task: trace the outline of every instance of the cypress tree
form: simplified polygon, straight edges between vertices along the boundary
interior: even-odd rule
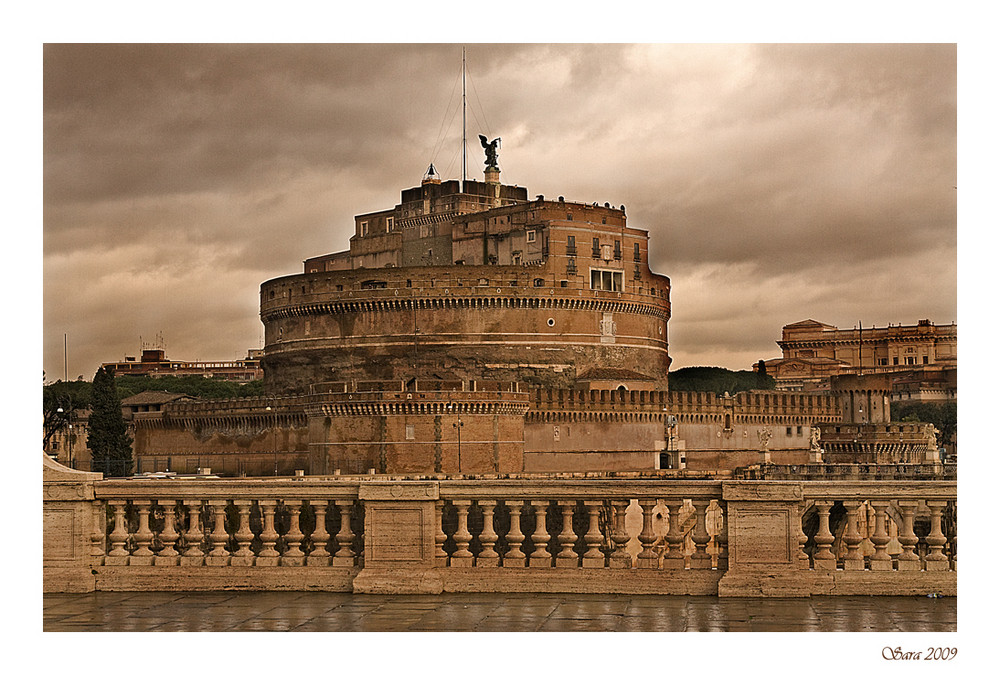
[[[132,452],[132,441],[128,436],[121,410],[121,399],[117,391],[114,374],[110,369],[99,369],[95,375],[92,388],[92,410],[89,421],[89,431],[87,445],[91,452],[91,471],[102,471],[107,476],[118,477],[131,475],[133,463]]]

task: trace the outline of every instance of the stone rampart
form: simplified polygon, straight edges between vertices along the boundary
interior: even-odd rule
[[[250,398],[168,403],[159,411],[136,414],[133,420],[134,448],[137,473],[169,470],[182,473],[193,473],[200,468],[210,468],[220,474],[258,476],[290,473],[308,468],[308,423],[304,407],[305,398],[256,397]]]

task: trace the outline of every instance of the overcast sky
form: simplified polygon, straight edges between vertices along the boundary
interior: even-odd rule
[[[504,182],[528,187],[529,196],[626,205],[629,226],[650,231],[650,267],[672,280],[669,336],[674,368],[705,364],[745,370],[758,359],[781,356],[776,344],[782,325],[809,318],[839,326],[956,322],[956,48],[952,45],[475,45],[468,48],[470,177],[481,177],[482,153],[476,134],[503,137],[499,157]],[[68,334],[69,378],[91,378],[100,363],[134,355],[161,333],[170,359],[232,360],[263,344],[257,292],[265,279],[301,272],[303,259],[347,248],[355,214],[397,205],[400,190],[417,185],[431,161],[446,179],[461,176],[461,45],[48,45],[44,49],[44,368],[48,380],[63,378],[63,335]]]

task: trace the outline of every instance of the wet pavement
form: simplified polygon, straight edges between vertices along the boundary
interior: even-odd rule
[[[957,630],[957,599],[952,598],[900,597],[815,597],[799,599],[742,599],[682,596],[542,594],[450,594],[419,596],[384,596],[318,592],[250,592],[146,593],[100,592],[88,594],[43,594],[43,630],[57,632],[233,631],[320,631],[343,632],[437,631],[517,632],[640,631],[738,631],[949,632]]]

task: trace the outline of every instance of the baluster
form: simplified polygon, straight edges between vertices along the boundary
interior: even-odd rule
[[[552,558],[546,548],[550,538],[546,524],[547,509],[549,504],[548,500],[531,500],[530,504],[534,507],[535,521],[535,527],[531,539],[534,549],[529,558],[528,567],[538,567],[545,568],[552,567]]]
[[[151,504],[150,500],[132,501],[139,512],[138,527],[134,535],[136,544],[136,548],[131,555],[130,565],[151,565],[154,555],[151,549],[154,534],[150,528],[149,519]]]
[[[128,552],[126,548],[126,544],[128,537],[127,527],[125,521],[125,514],[126,500],[110,500],[109,503],[112,508],[114,517],[114,528],[109,537],[111,548],[105,560],[105,565],[128,565]]]
[[[806,570],[810,569],[810,558],[805,549],[808,539],[804,532],[802,525],[808,507],[807,503],[803,502],[799,506],[797,513],[798,515],[797,522],[798,540],[797,538],[798,548],[797,558],[800,569]]]
[[[201,546],[204,534],[201,528],[201,511],[202,501],[198,499],[187,499],[182,501],[188,511],[188,527],[183,537],[186,548],[180,560],[180,566],[200,566],[204,564],[204,555]]]
[[[258,501],[261,511],[263,523],[260,535],[262,546],[255,563],[256,566],[277,566],[279,555],[277,549],[278,533],[275,527],[275,516],[277,501],[272,499]]]
[[[847,547],[847,552],[843,558],[844,570],[865,570],[864,558],[859,548],[863,538],[858,528],[859,509],[863,506],[861,501],[844,501],[844,506],[847,511],[846,517],[847,521],[843,539]]]
[[[483,529],[479,537],[482,550],[477,558],[476,565],[479,566],[494,567],[499,565],[499,554],[496,552],[495,547],[498,537],[494,529],[494,512],[496,504],[496,500],[479,500],[478,503],[482,511],[483,517]]]
[[[91,503],[92,507],[93,525],[91,535],[91,558],[92,566],[96,567],[104,564],[106,553],[107,521],[107,508],[104,502],[99,500],[95,500]]]
[[[871,501],[871,505],[875,512],[875,529],[870,539],[876,551],[870,558],[870,570],[875,571],[892,571],[892,561],[887,551],[887,546],[890,540],[888,533],[886,521],[888,517],[887,510],[889,503],[885,501]]]
[[[444,500],[437,500],[435,503],[435,520],[436,524],[435,539],[435,560],[434,565],[437,567],[447,567],[448,555],[444,548],[444,544],[446,543],[447,537],[443,529],[443,522]]]
[[[164,547],[153,560],[153,565],[164,566],[177,566],[180,555],[177,545],[180,536],[176,529],[176,500],[158,500],[156,504],[164,509],[164,525],[159,538]]]
[[[695,551],[691,557],[691,569],[711,569],[712,565],[711,559],[711,555],[707,553],[707,547],[710,537],[706,525],[706,510],[711,501],[707,499],[696,499],[691,501],[695,509],[696,521],[692,535],[692,539],[695,545]]]
[[[510,515],[510,528],[506,538],[509,549],[505,555],[502,563],[503,567],[516,567],[521,568],[525,567],[526,556],[521,546],[525,538],[521,530],[520,523],[520,518],[522,509],[522,505],[514,501],[505,501],[509,509]]]
[[[579,563],[579,558],[573,548],[578,538],[573,529],[573,518],[575,501],[560,501],[556,503],[562,508],[563,524],[561,533],[556,538],[562,548],[557,554],[555,563],[556,567],[578,567]]]
[[[355,554],[352,548],[355,538],[350,521],[352,509],[354,505],[354,499],[336,500],[335,503],[339,511],[341,520],[340,527],[336,535],[336,540],[338,548],[331,562],[334,567],[353,567],[355,563]]]
[[[642,510],[642,529],[638,536],[642,549],[637,558],[637,568],[658,568],[658,555],[653,549],[653,545],[657,539],[652,525],[653,511],[657,503],[657,500],[645,499],[639,499],[638,502]]]
[[[326,527],[327,500],[310,500],[310,504],[313,508],[315,520],[315,526],[310,538],[314,548],[308,555],[305,562],[307,566],[329,566],[332,558],[326,548],[329,540],[329,536]]]
[[[209,500],[208,503],[214,519],[214,528],[208,537],[212,547],[206,558],[206,565],[213,566],[228,566],[230,554],[225,548],[229,538],[226,528],[226,513],[225,509],[227,504],[226,500]]]
[[[943,546],[947,541],[942,531],[942,513],[947,501],[927,500],[926,504],[931,514],[931,531],[925,539],[929,549],[926,559],[926,571],[939,570],[949,570],[948,558],[943,552]]]
[[[916,554],[915,549],[918,539],[913,530],[914,515],[919,503],[915,501],[899,501],[898,505],[901,513],[902,525],[898,538],[902,551],[897,558],[897,571],[920,571],[922,566],[919,555]]]
[[[664,554],[663,567],[667,569],[683,569],[685,565],[683,550],[684,537],[682,532],[680,519],[683,506],[683,500],[674,499],[663,501],[669,512],[668,518],[669,522],[668,532],[664,538],[668,545],[668,551]]]
[[[819,522],[818,530],[814,539],[817,546],[817,550],[814,556],[814,563],[815,569],[823,569],[832,570],[836,568],[836,559],[831,546],[835,539],[830,531],[829,522],[830,511],[833,505],[833,501],[817,501],[815,504],[818,512]]]
[[[471,504],[471,500],[454,500],[453,504],[456,508],[458,520],[458,526],[453,538],[457,547],[456,552],[452,555],[451,562],[451,567],[472,567],[474,564],[473,555],[469,549],[469,545],[472,540],[472,536],[468,528],[468,514]]]
[[[717,504],[719,508],[721,516],[721,524],[718,532],[716,536],[716,541],[718,549],[716,569],[721,571],[728,570],[728,506],[726,502],[718,499]],[[801,530],[801,520],[798,528]],[[808,565],[808,558],[806,558],[807,563]]]
[[[626,512],[629,502],[628,500],[617,499],[611,501],[614,511],[614,527],[612,533],[612,540],[614,544],[614,549],[609,558],[609,567],[618,569],[631,567],[631,558],[626,549],[626,546],[629,539],[625,524],[625,518]]]
[[[599,512],[603,505],[603,501],[583,501],[588,514],[588,530],[584,537],[587,548],[582,560],[582,568],[603,568],[605,564],[605,555],[600,550],[600,546],[603,540],[599,524]]]
[[[236,547],[230,560],[230,565],[244,567],[254,565],[254,555],[250,547],[253,539],[253,533],[250,527],[250,517],[252,501],[247,499],[234,500],[234,504],[238,511],[239,525],[235,533]]]
[[[299,522],[302,503],[302,500],[284,500],[283,503],[289,512],[290,522],[288,532],[284,535],[287,548],[280,560],[280,566],[300,566],[304,565],[305,555],[300,546],[303,536],[301,531]]]

